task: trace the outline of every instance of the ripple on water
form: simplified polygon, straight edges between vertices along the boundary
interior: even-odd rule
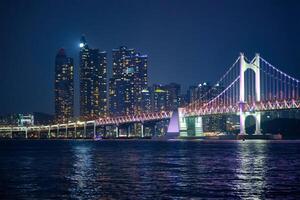
[[[241,142],[163,142],[141,141],[54,141],[0,141],[0,199],[62,199],[66,198],[77,199],[161,199],[221,198],[232,199],[264,199],[268,198],[277,199],[289,198],[296,199],[300,197],[300,142],[261,142],[257,141]]]

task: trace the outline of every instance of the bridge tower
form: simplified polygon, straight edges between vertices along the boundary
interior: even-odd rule
[[[246,132],[245,125],[246,119],[248,116],[252,116],[255,118],[256,124],[255,134],[259,135],[260,133],[261,135],[261,113],[259,112],[246,112],[244,111],[245,99],[245,74],[246,70],[250,69],[251,71],[252,69],[255,74],[255,101],[260,101],[261,99],[261,95],[260,74],[260,58],[259,54],[256,54],[254,59],[251,63],[246,62],[243,52],[240,55],[240,78],[239,105],[240,125],[240,134],[243,135],[247,134]]]

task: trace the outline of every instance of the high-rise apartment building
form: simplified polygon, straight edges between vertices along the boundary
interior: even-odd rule
[[[98,117],[106,117],[108,108],[107,101],[107,54],[105,51],[101,52],[97,49],[91,49],[88,45],[84,36],[82,36],[80,46],[80,117],[86,119]]]
[[[126,75],[128,74],[130,75],[128,80],[130,84],[128,89],[126,90],[130,92],[129,93],[133,98],[129,106],[133,105],[133,113],[129,110],[125,113],[130,114],[140,114],[143,112],[142,105],[142,91],[148,87],[148,82],[147,63],[147,59],[148,59],[147,55],[142,55],[138,53],[137,53],[132,56],[129,56],[125,58],[125,63],[127,66],[126,71]]]
[[[152,88],[152,107],[154,112],[165,111],[176,111],[180,105],[181,94],[180,91],[180,85],[176,83],[171,83],[166,85],[158,84],[154,84]]]
[[[119,116],[124,115],[137,114],[143,112],[142,107],[142,91],[147,88],[148,84],[147,63],[147,56],[136,53],[134,49],[129,49],[122,45],[119,49],[113,49],[112,53],[113,57],[113,74],[110,80],[109,91],[110,103],[110,114],[113,116]]]
[[[179,84],[175,83],[172,83],[165,85],[165,89],[167,92],[168,97],[167,100],[168,100],[167,105],[167,110],[173,111],[177,110],[180,104],[180,102],[181,88]]]
[[[109,111],[111,116],[118,116],[125,115],[125,84],[124,79],[126,70],[125,61],[125,57],[134,55],[134,49],[128,49],[127,47],[123,46],[115,50],[114,48],[112,51],[113,64],[112,69],[112,77],[109,82]],[[127,99],[129,98],[127,95]]]
[[[167,111],[167,107],[168,97],[167,92],[164,86],[165,85],[158,84],[154,84],[152,87],[152,108],[153,112]]]
[[[65,51],[62,47],[57,54],[55,60],[55,87],[54,85],[55,91],[55,121],[59,123],[63,123],[67,122],[73,117],[74,103],[74,68],[73,59],[69,57],[68,58]]]
[[[149,87],[145,88],[147,89],[143,89],[141,93],[142,95],[141,99],[142,99],[141,103],[141,107],[143,112],[146,113],[152,112],[152,95],[151,88]]]

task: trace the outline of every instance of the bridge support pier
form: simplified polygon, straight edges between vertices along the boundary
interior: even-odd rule
[[[203,123],[202,116],[199,116],[195,118],[195,135],[196,137],[200,137],[203,136]]]
[[[59,128],[60,125],[58,124],[55,138],[57,139],[59,135],[60,126]]]
[[[181,107],[180,109],[179,107],[179,114],[178,112],[179,120],[179,125],[180,137],[189,137],[187,136],[194,137],[202,137],[203,135],[203,123],[202,116],[193,117],[187,118],[183,116]]]
[[[239,135],[246,135],[245,120],[246,122],[246,114],[244,112],[240,112],[240,131]]]
[[[49,124],[48,132],[48,136],[47,136],[49,140],[51,137],[51,126]]]
[[[141,126],[141,136],[143,139],[144,135],[144,125],[142,121]]]
[[[93,134],[93,139],[96,139],[96,121],[94,121]]]
[[[245,124],[246,122],[246,118],[249,116],[253,116],[255,119],[255,133],[253,134],[257,135],[261,135],[262,134],[261,131],[261,112],[251,113],[246,113],[242,112],[241,114],[240,112],[240,134],[238,135],[247,135],[246,130]]]
[[[130,134],[130,130],[131,132],[130,127],[129,125],[126,129],[126,137],[128,138]]]
[[[187,125],[186,120],[183,114],[183,109],[181,108],[178,109],[179,126],[180,137],[185,137],[189,136],[187,134]]]
[[[11,140],[13,137],[13,128],[11,128],[10,135]]]
[[[25,137],[27,140],[28,136],[28,128],[26,126],[25,131]]]
[[[119,136],[119,126],[117,125],[115,129],[117,139]]]
[[[256,114],[255,112],[256,126],[255,135],[261,135],[262,134],[261,131],[261,114],[262,113],[258,112]]]
[[[87,125],[85,121],[84,123],[84,129],[83,134],[83,138],[86,138],[87,136],[86,131],[86,127]]]

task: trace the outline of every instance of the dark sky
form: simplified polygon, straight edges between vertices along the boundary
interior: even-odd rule
[[[124,45],[134,48],[149,56],[149,75],[150,83],[163,83],[176,82],[181,84],[185,87],[205,81],[215,82],[234,61],[241,51],[246,53],[247,57],[252,57],[256,52],[276,66],[296,78],[300,78],[300,1],[280,0],[228,0],[224,1],[214,0],[203,1],[199,0],[110,0],[104,1],[96,0],[0,0],[0,17],[1,27],[0,32],[2,48],[0,48],[0,114],[7,113],[19,113],[37,111],[53,113],[54,101],[53,91],[54,81],[54,59],[58,49],[64,46],[68,55],[75,58],[76,78],[76,104],[78,108],[78,45],[81,34],[85,34],[91,47],[109,51],[109,67],[111,71],[111,49]]]

